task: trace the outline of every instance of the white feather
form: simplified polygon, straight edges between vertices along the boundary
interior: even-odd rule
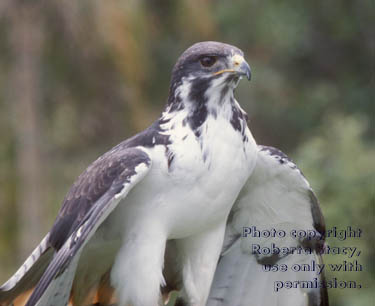
[[[257,163],[253,172],[240,194],[233,207],[227,227],[223,253],[217,268],[207,306],[252,306],[265,305],[269,306],[284,305],[294,305],[298,306],[307,305],[324,305],[324,298],[317,288],[297,288],[278,290],[277,285],[287,281],[295,282],[302,281],[313,281],[315,277],[320,280],[322,276],[315,271],[305,272],[295,272],[290,269],[295,264],[311,264],[311,260],[318,263],[320,259],[313,250],[312,254],[301,247],[301,240],[290,236],[292,230],[315,231],[312,210],[317,203],[312,202],[310,196],[312,192],[310,186],[297,167],[288,158],[273,153],[263,147],[259,147]],[[271,255],[259,254],[254,250],[254,245],[265,250],[286,247],[299,247],[299,251],[289,255],[285,254],[277,259],[271,260]],[[287,271],[267,272],[263,269],[263,265],[267,260],[278,265],[287,265]],[[286,233],[280,237],[268,237],[261,235],[272,229]],[[244,226],[251,228],[253,235],[243,235]],[[253,234],[255,229],[261,233]],[[319,239],[320,234],[316,234]]]

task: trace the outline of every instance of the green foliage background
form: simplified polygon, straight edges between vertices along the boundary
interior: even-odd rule
[[[363,238],[344,242],[361,248],[364,272],[327,274],[328,279],[333,277],[361,281],[363,289],[334,289],[329,292],[332,305],[369,305],[374,298],[374,188],[375,184],[374,101],[374,1],[262,1],[258,0],[218,1],[181,0],[105,1],[96,0],[64,1],[55,0],[39,1],[4,0],[0,7],[0,281],[6,280],[23,260],[26,254],[21,251],[20,243],[23,232],[20,216],[22,212],[19,195],[25,187],[22,183],[19,161],[19,139],[26,137],[19,128],[28,112],[15,102],[20,87],[14,75],[20,72],[17,66],[28,53],[19,55],[23,40],[28,41],[33,51],[31,61],[35,67],[32,76],[35,101],[31,104],[38,120],[36,148],[42,162],[37,172],[43,179],[38,189],[43,195],[39,225],[40,236],[31,242],[35,245],[51,225],[66,192],[75,179],[93,159],[125,138],[143,129],[157,117],[166,101],[171,70],[178,56],[195,41],[216,40],[236,45],[244,51],[253,71],[252,83],[242,82],[237,91],[237,99],[250,116],[250,127],[258,143],[276,146],[292,157],[310,181],[320,200],[328,228],[360,227],[363,231]],[[20,34],[17,30],[25,15],[28,22]],[[346,258],[325,256],[326,262],[337,262]],[[338,241],[327,241],[334,246]]]

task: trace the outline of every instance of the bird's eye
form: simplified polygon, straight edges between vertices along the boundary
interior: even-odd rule
[[[206,56],[200,59],[200,61],[201,65],[205,67],[210,67],[214,65],[216,63],[217,59],[215,56]]]

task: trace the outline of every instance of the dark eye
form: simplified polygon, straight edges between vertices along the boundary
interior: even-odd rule
[[[200,59],[200,61],[201,65],[205,67],[210,67],[214,65],[216,63],[217,59],[215,56],[206,56]]]

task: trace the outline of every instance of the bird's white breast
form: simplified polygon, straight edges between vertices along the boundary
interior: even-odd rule
[[[134,219],[139,226],[155,226],[164,231],[168,238],[182,238],[216,225],[220,222],[224,222],[234,201],[254,167],[256,159],[256,145],[250,132],[247,128],[245,132],[248,140],[244,143],[242,134],[234,129],[227,118],[219,116],[215,118],[209,116],[202,126],[200,137],[196,136],[190,128],[182,125],[174,130],[171,137],[171,144],[167,146],[159,145],[152,148],[145,149],[153,161],[153,166],[146,178],[139,184],[133,190],[124,201],[121,222],[134,226]]]

